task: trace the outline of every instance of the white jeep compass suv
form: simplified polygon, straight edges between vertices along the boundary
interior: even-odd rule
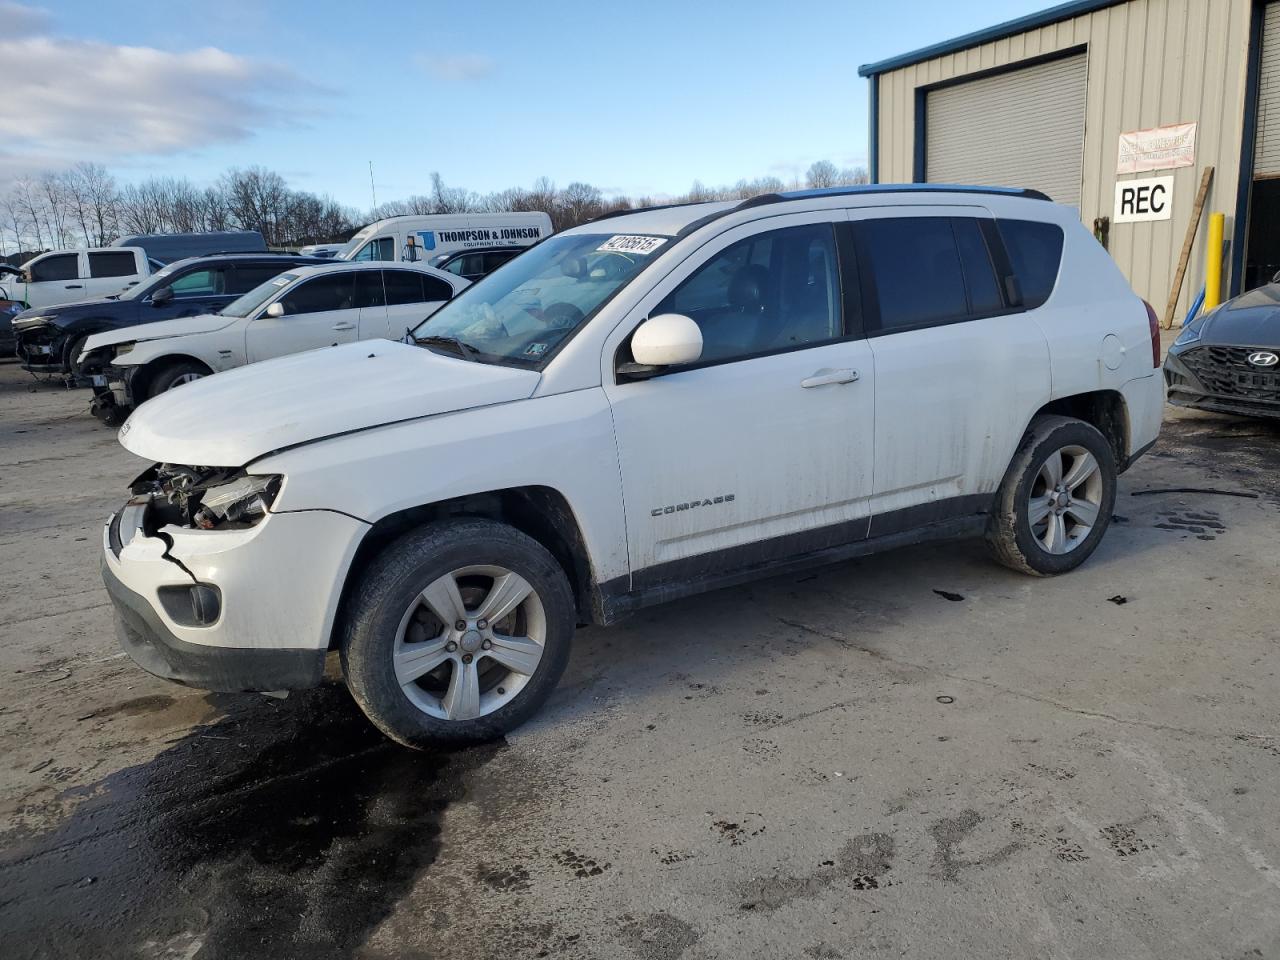
[[[123,445],[156,463],[133,484],[133,497],[105,528],[103,568],[124,647],[142,667],[162,677],[218,691],[283,690],[319,683],[327,651],[339,650],[347,684],[367,715],[403,744],[488,739],[531,716],[558,682],[576,624],[606,624],[639,607],[772,573],[936,538],[984,535],[998,561],[1037,576],[1067,572],[1090,556],[1109,525],[1118,475],[1158,437],[1163,399],[1154,317],[1071,210],[1025,190],[907,185],[805,191],[615,214],[553,236],[460,294],[414,330],[413,342],[357,342],[303,353],[223,373],[148,401],[119,431]]]

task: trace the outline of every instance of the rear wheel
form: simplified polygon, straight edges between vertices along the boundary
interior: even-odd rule
[[[395,541],[371,564],[354,593],[341,645],[342,664],[349,688],[366,715],[390,737],[411,747],[441,742],[478,742],[499,736],[531,716],[550,695],[565,667],[576,620],[572,593],[562,568],[545,548],[519,531],[487,519],[467,519],[430,524]]]
[[[1111,445],[1095,427],[1082,421],[1060,416],[1041,416],[1032,421],[998,491],[996,509],[989,519],[986,540],[993,557],[1006,566],[1029,574],[1044,576],[1067,572],[1082,564],[1096,548],[1110,522],[1116,492],[1117,472]]]
[[[209,375],[209,370],[201,364],[194,361],[183,360],[170,363],[164,366],[152,377],[144,399],[148,399],[167,391],[202,378]]]

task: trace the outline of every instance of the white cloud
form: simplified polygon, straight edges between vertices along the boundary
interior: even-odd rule
[[[4,109],[0,113],[0,183],[14,175],[84,161],[108,162],[130,157],[168,154],[247,139],[258,127],[286,120],[283,98],[302,89],[300,81],[290,70],[209,47],[176,54],[149,47],[115,45],[49,35],[43,11],[8,2],[0,11],[0,62],[5,65]],[[27,29],[15,35],[3,18],[11,14]]]
[[[418,66],[436,79],[452,82],[476,80],[489,76],[495,71],[496,65],[492,58],[481,54],[466,54],[442,55],[420,54],[415,58]]]

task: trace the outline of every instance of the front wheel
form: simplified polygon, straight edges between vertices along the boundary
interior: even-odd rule
[[[148,396],[140,399],[148,399],[175,388],[202,378],[209,374],[208,369],[201,364],[191,361],[176,361],[163,367],[153,376],[146,392]]]
[[[565,668],[576,621],[573,595],[564,572],[553,556],[537,542],[509,526],[485,519],[464,519],[429,524],[396,540],[374,560],[353,593],[341,645],[342,667],[351,692],[367,716],[388,736],[408,746],[419,747],[442,742],[478,742],[498,737],[530,717],[550,695]]]
[[[988,522],[986,541],[996,561],[1025,573],[1042,576],[1060,574],[1078,567],[1093,553],[1109,525],[1116,495],[1117,473],[1114,455],[1107,439],[1093,425],[1071,418],[1047,415],[1036,418],[1029,427],[997,493],[996,506]]]

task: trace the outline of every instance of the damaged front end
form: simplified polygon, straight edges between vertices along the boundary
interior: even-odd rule
[[[34,373],[63,373],[66,365],[64,361],[65,336],[61,330],[47,322],[23,326],[14,325],[16,337],[15,352],[22,368]]]
[[[194,467],[163,463],[152,466],[130,485],[133,496],[149,498],[148,526],[156,531],[167,525],[205,530],[244,529],[254,526],[266,516],[279,491],[283,478],[278,475],[252,475],[239,468]]]

